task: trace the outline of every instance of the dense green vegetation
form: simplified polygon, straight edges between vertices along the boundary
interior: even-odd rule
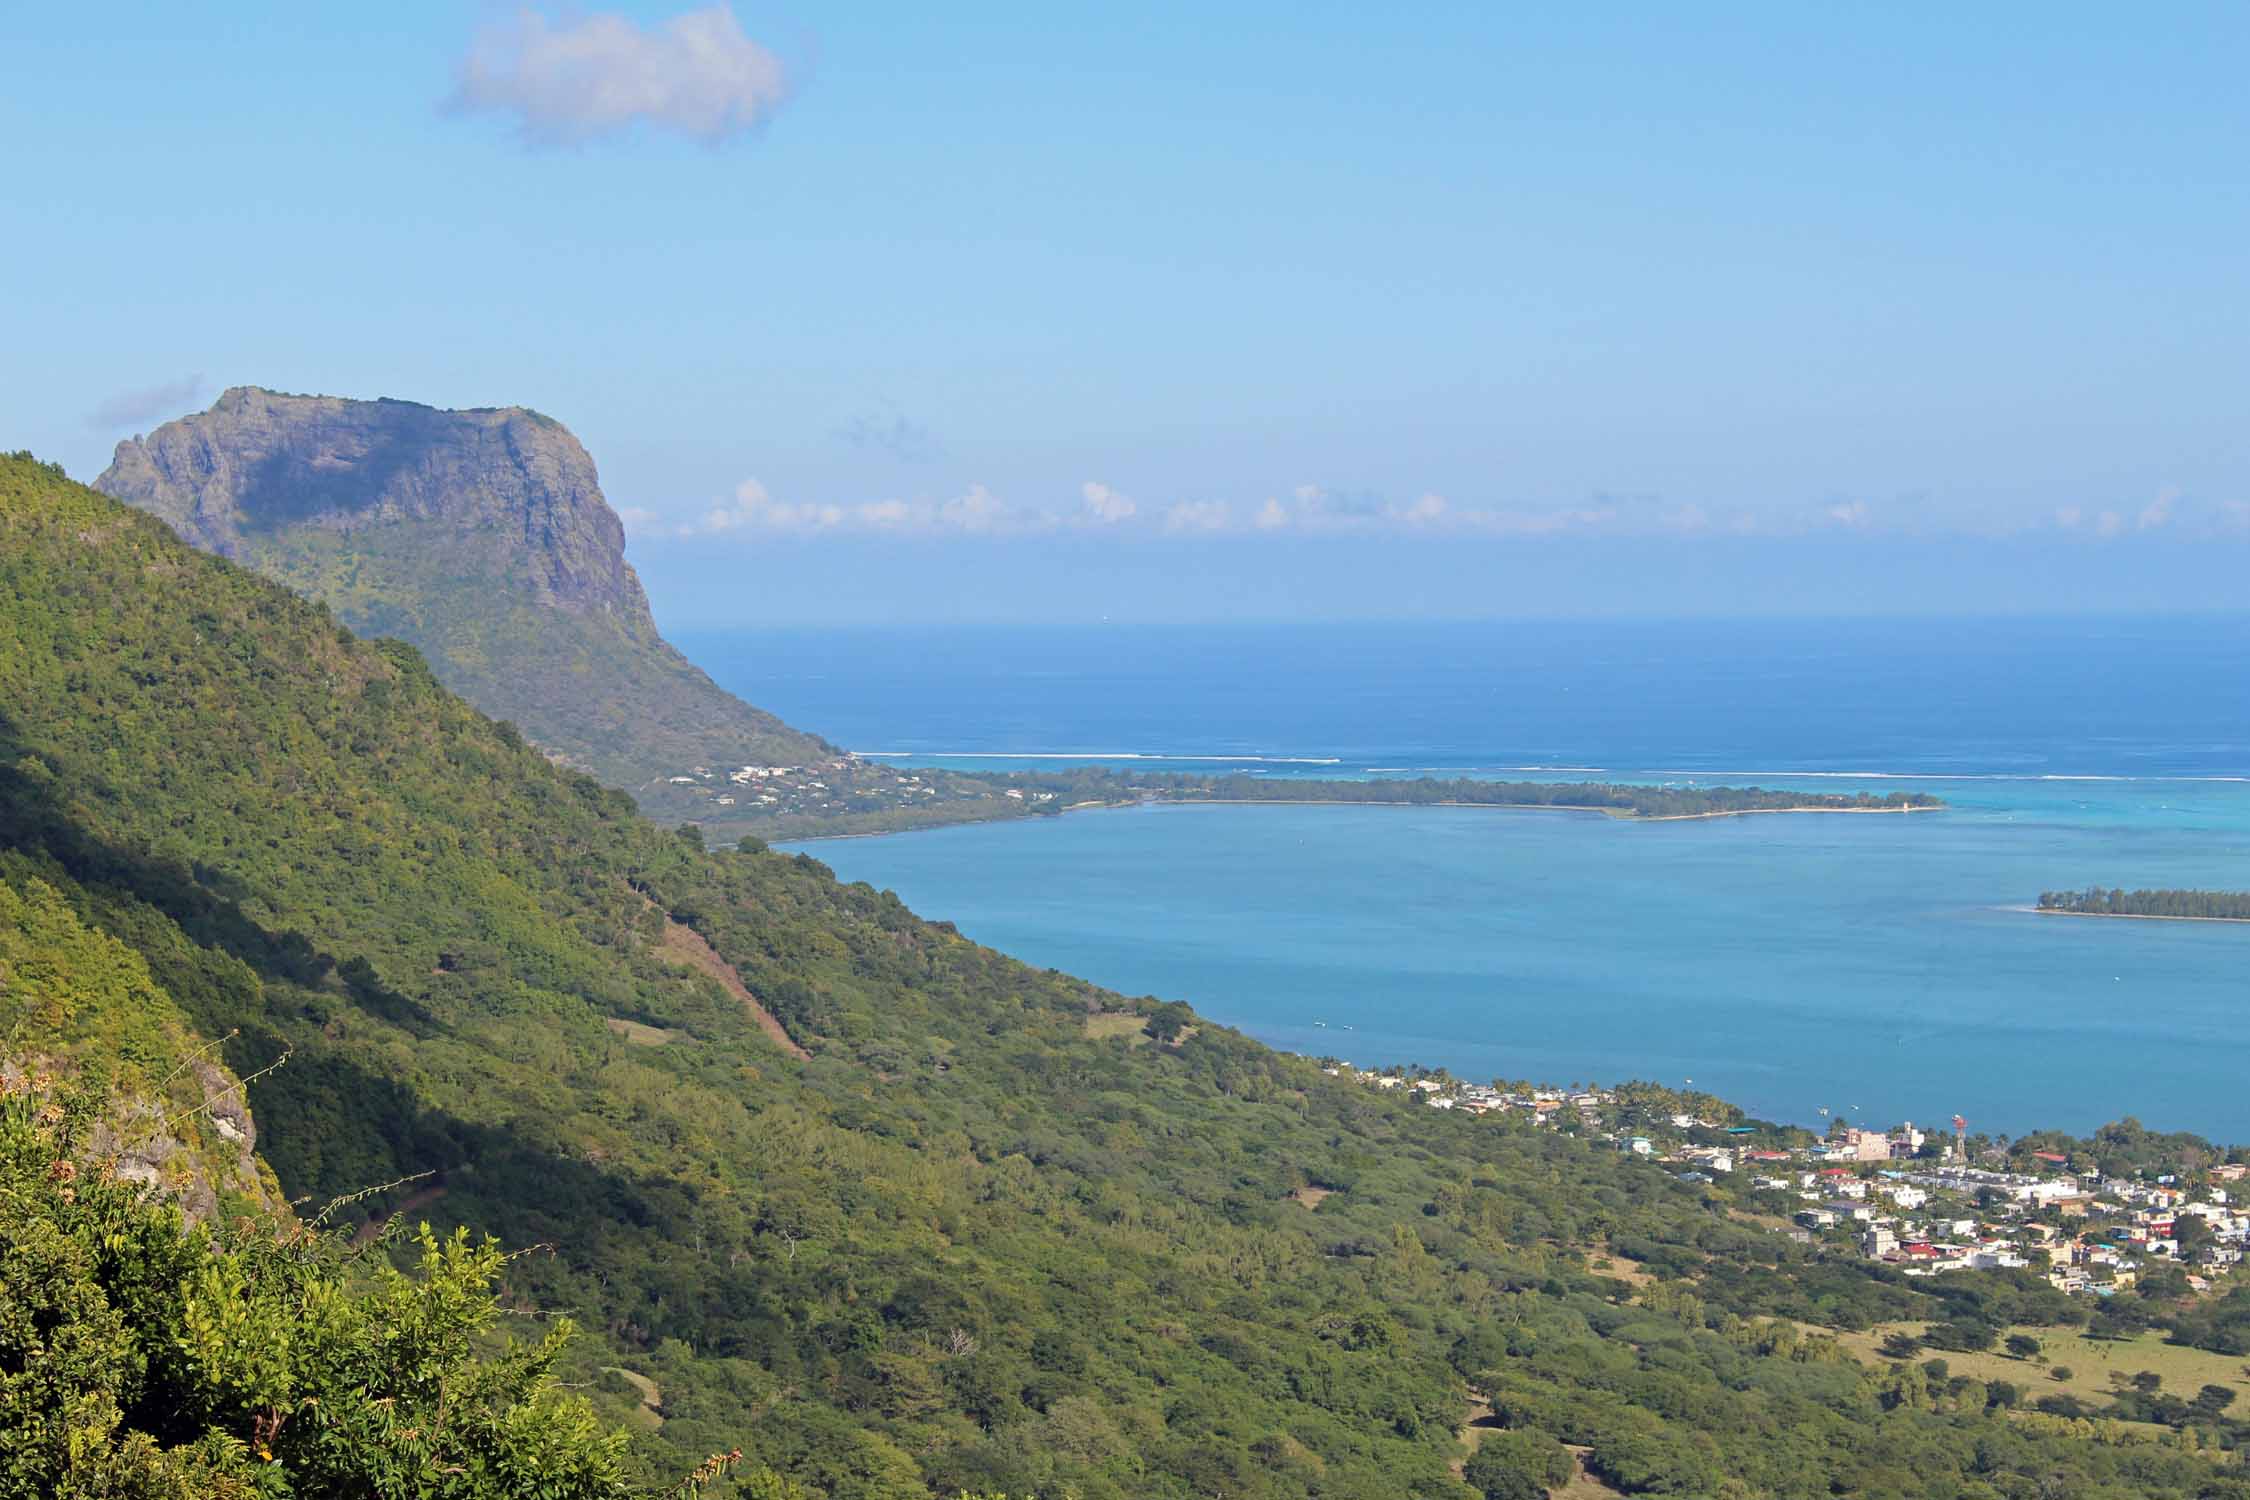
[[[2125,1179],[2152,1179],[2163,1173],[2200,1184],[2206,1168],[2228,1162],[2250,1161],[2250,1145],[2221,1146],[2191,1132],[2153,1132],[2131,1116],[2103,1126],[2088,1138],[2057,1131],[2038,1131],[1995,1142],[1978,1135],[1971,1137],[1972,1151],[1982,1160],[1988,1148],[1999,1153],[2009,1168],[2030,1171],[2042,1166],[2037,1154],[2044,1153],[2051,1164],[2065,1165],[2072,1171]]]
[[[2081,891],[2042,891],[2038,901],[2039,911],[2075,914],[2250,921],[2250,891],[2226,891],[2183,889],[2124,889],[2091,887]]]
[[[490,1290],[504,1257],[459,1235],[419,1238],[412,1272],[348,1252],[343,1238],[246,1220],[240,1233],[199,1228],[98,1165],[99,1094],[55,1097],[18,1086],[0,1096],[0,1492],[12,1496],[525,1496],[578,1500],[626,1496],[622,1435],[606,1433],[590,1409],[556,1390],[552,1371],[571,1330],[558,1323],[539,1344],[483,1353],[477,1345],[499,1314]]]
[[[2230,1448],[2245,1432],[2225,1410],[2143,1428],[2030,1412],[1978,1383],[1862,1364],[1816,1330],[1898,1320],[2038,1324],[2071,1311],[2040,1282],[2001,1272],[1916,1282],[1800,1246],[1749,1218],[1735,1186],[1693,1183],[1570,1133],[1422,1108],[1209,1024],[1009,961],[802,856],[703,847],[639,819],[624,796],[564,770],[442,689],[411,647],[357,641],[326,610],[182,545],[161,526],[21,460],[0,461],[0,836],[11,884],[138,956],[152,986],[252,1084],[261,1150],[289,1193],[324,1200],[425,1171],[436,1175],[341,1208],[339,1222],[409,1203],[438,1228],[438,1261],[398,1238],[355,1273],[316,1260],[304,1276],[367,1298],[337,1326],[366,1328],[433,1296],[515,1353],[449,1335],[441,1357],[492,1399],[456,1440],[523,1421],[603,1484],[613,1451],[551,1389],[566,1384],[629,1432],[617,1477],[654,1483],[731,1448],[833,1500],[1000,1491],[1102,1497],[1470,1497],[1455,1432],[1480,1390],[1514,1436],[1496,1454],[1538,1477],[1560,1442],[1586,1445],[1592,1471],[1627,1492],[1740,1496],[2250,1496]],[[114,1386],[126,1428],[218,1463],[257,1441],[277,1385],[331,1378],[267,1346],[319,1351],[304,1297],[242,1292],[228,1313],[290,1308],[239,1356],[263,1361],[249,1399],[202,1404],[192,1430]],[[79,1235],[55,1283],[150,1299],[147,1324],[188,1317],[181,1285],[242,1274],[247,1243],[119,1226],[175,1255],[130,1286],[99,1264],[108,1237],[43,1200],[0,1249]],[[810,1055],[775,1045],[682,935],[700,935]],[[539,1251],[500,1263],[449,1238],[456,1226]],[[344,1435],[342,1462],[388,1462],[372,1426]],[[40,1026],[29,990],[0,996],[16,1038]],[[1123,1010],[1150,1016],[1159,1035],[1089,1034]],[[0,1395],[35,1382],[22,1353],[0,1356]],[[321,1366],[377,1390],[392,1364]],[[588,1331],[567,1348],[541,1342],[565,1313]],[[95,1051],[126,1014],[88,1010]]]

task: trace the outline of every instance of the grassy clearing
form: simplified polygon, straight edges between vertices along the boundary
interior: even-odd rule
[[[1628,1258],[1594,1252],[1589,1256],[1588,1269],[1594,1275],[1622,1282],[1636,1290],[1655,1283],[1659,1279]]]
[[[1298,1187],[1289,1196],[1308,1210],[1316,1210],[1323,1201],[1333,1195],[1333,1190],[1310,1185]]]
[[[2018,1359],[1996,1351],[1970,1354],[1928,1349],[1917,1359],[1944,1358],[1952,1373],[1985,1381],[2008,1380],[2024,1388],[2026,1403],[2044,1394],[2069,1393],[2096,1405],[2107,1399],[2114,1389],[2110,1378],[2151,1370],[2162,1377],[2164,1392],[2189,1399],[2205,1384],[2220,1384],[2236,1391],[2238,1404],[2250,1404],[2250,1370],[2243,1359],[2165,1343],[2160,1333],[2150,1332],[2125,1341],[2091,1339],[2074,1330],[2025,1327],[2009,1329],[2041,1340],[2043,1363]],[[1891,1323],[1864,1331],[1835,1335],[1848,1348],[1872,1364],[1888,1363],[1876,1351],[1883,1339],[1897,1330],[1920,1335],[1926,1323]],[[2073,1374],[2067,1382],[2052,1378],[2055,1368],[2068,1368]]]
[[[656,1047],[685,1038],[687,1033],[674,1029],[654,1027],[646,1024],[619,1018],[606,1018],[604,1025],[633,1045]]]
[[[1090,1039],[1103,1039],[1115,1037],[1129,1037],[1136,1043],[1146,1042],[1147,1038],[1145,1033],[1146,1017],[1133,1012],[1098,1012],[1086,1016],[1083,1033]]]
[[[621,1367],[605,1366],[602,1372],[617,1376],[637,1392],[640,1402],[635,1417],[638,1425],[650,1430],[663,1425],[661,1389],[657,1382],[644,1374]]]

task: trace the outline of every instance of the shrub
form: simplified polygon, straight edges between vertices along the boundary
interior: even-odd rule
[[[1488,1500],[1544,1500],[1550,1490],[1569,1482],[1576,1469],[1570,1453],[1551,1434],[1531,1428],[1487,1433],[1484,1442],[1465,1464],[1462,1477]]]
[[[585,1403],[556,1389],[551,1371],[572,1331],[562,1322],[535,1346],[496,1341],[493,1280],[506,1258],[496,1247],[421,1233],[413,1271],[350,1249],[347,1236],[253,1218],[224,1233],[201,1228],[76,1147],[96,1116],[91,1098],[53,1099],[19,1084],[0,1099],[0,1370],[32,1372],[11,1382],[0,1424],[0,1490],[13,1494],[443,1494],[469,1500],[606,1500],[627,1495],[621,1435],[604,1430]]]

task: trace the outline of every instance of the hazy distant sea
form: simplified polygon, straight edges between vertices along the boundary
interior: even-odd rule
[[[1477,1077],[1691,1079],[1767,1115],[1815,1121],[1820,1107],[1885,1120],[1966,1114],[1980,1128],[2088,1127],[2129,1112],[2156,1126],[2250,1140],[2250,927],[2038,917],[2017,910],[2044,888],[2098,883],[2250,887],[2250,618],[2151,620],[853,630],[687,634],[681,644],[726,686],[853,749],[963,766],[1018,766],[1048,755],[1237,767],[1264,775],[1584,776],[1938,792],[1954,809],[1933,818],[1770,817],[1644,826],[1567,813],[1340,807],[1161,808],[817,844],[817,856],[1006,951],[1134,992],[1177,997],[1277,1045],[1369,1064],[1419,1060]]]

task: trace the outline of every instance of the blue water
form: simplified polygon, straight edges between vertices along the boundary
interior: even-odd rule
[[[1934,817],[1764,817],[1642,826],[1560,812],[1275,806],[1151,808],[813,845],[816,856],[1003,950],[1135,993],[1181,998],[1276,1045],[1371,1065],[1415,1060],[1481,1078],[1690,1080],[1769,1116],[1814,1121],[1821,1107],[1884,1122],[1965,1114],[1978,1129],[2087,1128],[2130,1112],[2151,1125],[2250,1140],[2250,926],[2046,918],[2015,910],[2045,888],[2092,883],[2250,887],[2250,778],[2250,729],[2250,620],[1462,626],[797,633],[698,637],[683,644],[729,688],[856,749],[969,766],[1061,753],[1204,759],[1270,776],[1446,773],[1719,780],[1816,789],[1928,789],[1952,805]]]

